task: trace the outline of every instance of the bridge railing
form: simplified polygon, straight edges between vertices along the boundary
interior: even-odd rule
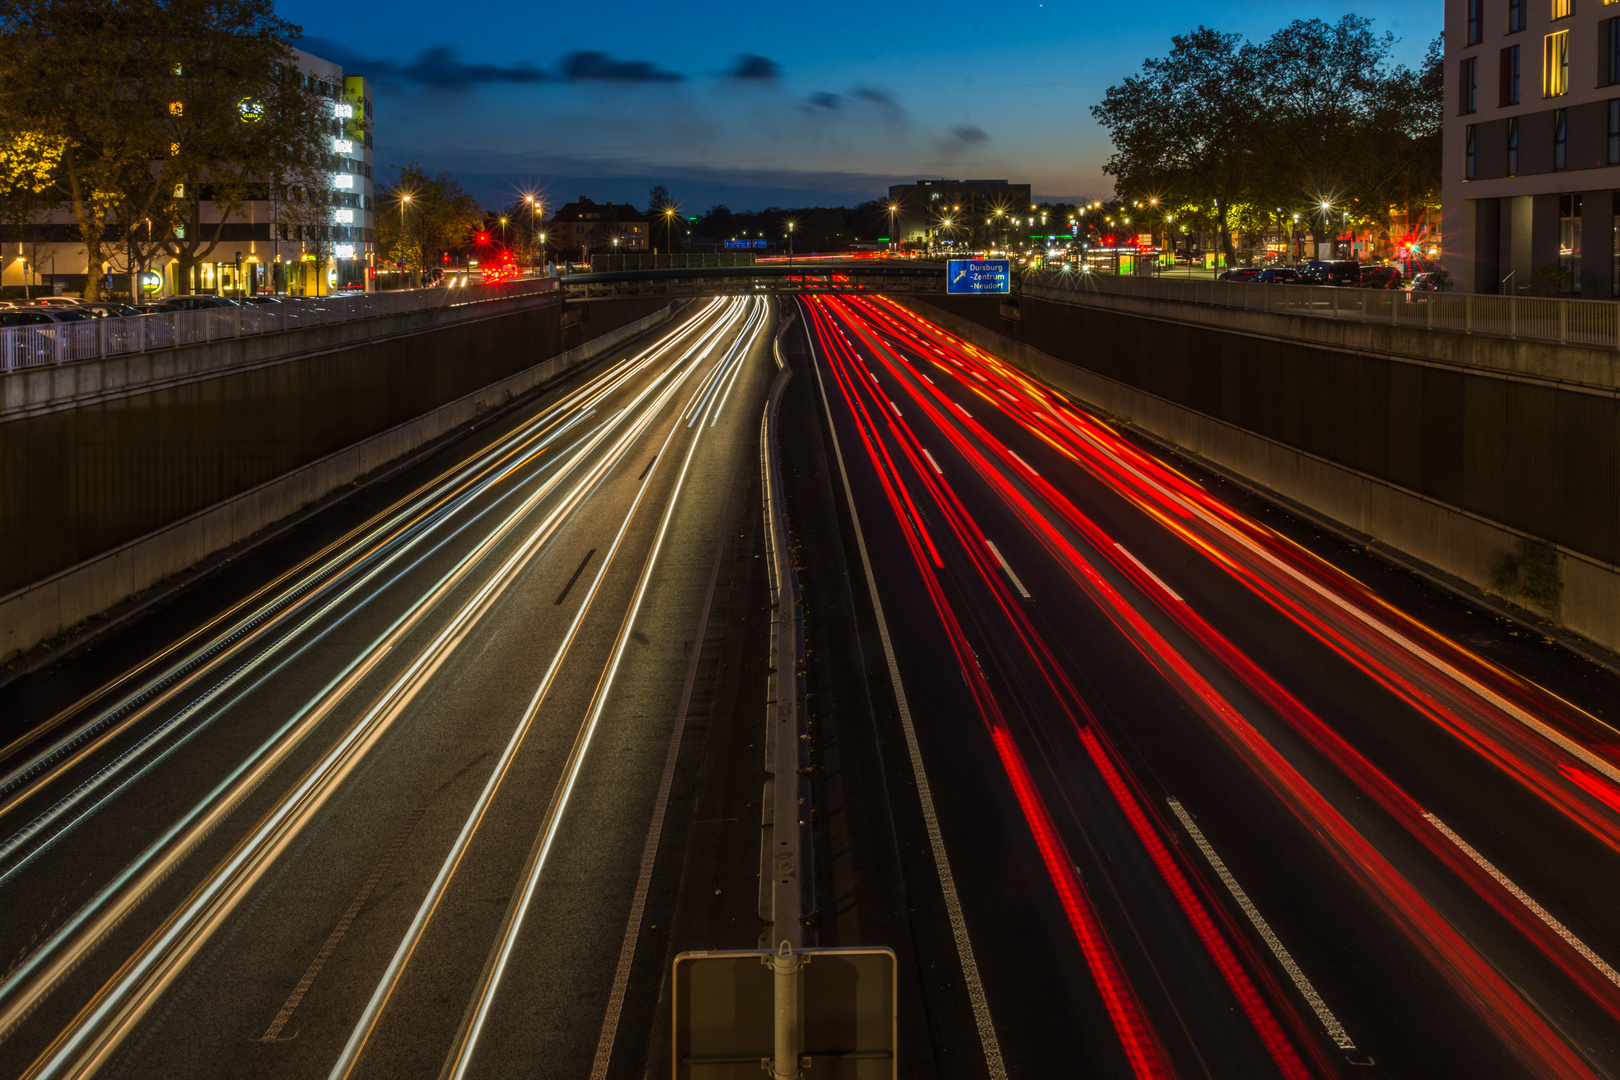
[[[1082,294],[1157,300],[1482,335],[1620,350],[1620,303],[1609,301],[1426,292],[1299,285],[1241,283],[1186,277],[1137,277],[1069,271],[1028,271],[1024,283]]]
[[[169,312],[0,328],[0,372],[115,356],[434,309],[455,308],[556,292],[557,279],[533,278],[479,285],[337,295],[304,299],[290,299],[281,303]]]

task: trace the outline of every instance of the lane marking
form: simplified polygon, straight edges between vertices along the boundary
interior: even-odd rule
[[[1355,1043],[1320,996],[1281,941],[1257,909],[1188,813],[1176,799],[1170,798],[1166,802],[1193,840],[1314,1012],[1335,1045],[1344,1050],[1356,1050]]]
[[[1007,561],[994,543],[986,539],[985,543],[997,560],[1011,582],[1022,596],[1027,599],[1032,597],[1031,595],[1013,571]]]
[[[943,476],[943,471],[937,462],[929,452],[924,447],[923,452],[930,464],[938,475]]]
[[[1186,604],[1184,600],[1161,579],[1131,553],[1116,542],[1113,546],[1161,588],[1167,594],[1178,603]]]
[[[988,1071],[992,1080],[1008,1080],[1006,1071],[948,859],[909,708],[858,514],[819,364],[814,362],[814,342],[812,337],[812,364],[831,432],[856,539],[892,683],[931,848]]]
[[[1036,470],[1023,459],[1009,448],[1006,450],[1012,457],[1030,473],[1036,476],[1041,474]]]
[[[1433,814],[1425,811],[1423,817],[1437,830],[1501,885],[1616,986],[1620,986],[1620,974],[1488,860]]]
[[[399,832],[368,880],[364,884],[262,1037],[257,1042],[272,1043],[278,1041],[278,1037],[297,1009],[309,989],[381,879],[425,814],[427,806],[424,802],[415,812]]]
[[[736,485],[736,466],[734,462],[731,489],[719,532],[720,536],[693,644],[693,651],[676,712],[664,769],[641,861],[640,871],[591,1074],[591,1080],[606,1080],[644,915],[689,707],[696,680],[729,530]]]

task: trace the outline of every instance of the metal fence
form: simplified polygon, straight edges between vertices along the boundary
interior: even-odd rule
[[[260,304],[0,328],[0,372],[114,356],[433,309],[457,308],[557,291],[556,279],[530,278],[488,284],[341,295]]]
[[[1241,283],[1183,277],[1132,277],[1070,271],[1043,270],[1026,273],[1025,283],[1082,293],[1178,302],[1415,328],[1439,330],[1620,350],[1620,302],[1293,285]]]

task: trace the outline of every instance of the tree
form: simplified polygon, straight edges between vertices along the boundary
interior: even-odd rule
[[[484,212],[477,199],[462,189],[459,180],[448,171],[429,176],[418,162],[411,162],[399,170],[398,181],[378,192],[377,233],[378,247],[401,266],[415,270],[418,274],[444,254],[463,246],[479,228]]]
[[[300,29],[275,16],[272,0],[13,0],[0,11],[0,138],[33,131],[62,148],[58,183],[72,208],[88,262],[87,298],[100,296],[100,269],[126,248],[132,228],[149,220],[168,224],[177,215],[172,203],[177,184],[230,183],[287,157],[307,157],[318,133],[300,127],[310,119],[297,104],[295,58],[290,45]],[[257,104],[261,124],[244,123],[243,105]]]
[[[1116,177],[1121,195],[1150,194],[1161,199],[1180,197],[1210,204],[1222,248],[1230,264],[1234,259],[1229,216],[1233,205],[1246,197],[1256,176],[1257,123],[1264,114],[1251,50],[1240,47],[1241,36],[1200,27],[1191,34],[1173,37],[1170,55],[1144,62],[1141,74],[1108,89],[1103,102],[1092,107],[1092,113],[1110,132],[1115,150],[1103,171]]]
[[[56,187],[57,176],[65,147],[59,140],[52,140],[37,132],[21,132],[0,143],[0,198],[3,202],[3,224],[9,227],[25,256],[24,281],[25,296],[29,295],[30,270],[36,274],[41,251],[45,242],[44,221],[62,202]]]

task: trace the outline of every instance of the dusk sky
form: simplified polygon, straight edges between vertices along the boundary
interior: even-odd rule
[[[429,170],[449,169],[488,204],[503,202],[522,189],[543,189],[551,206],[581,194],[643,204],[650,184],[661,181],[690,213],[723,201],[734,209],[857,202],[884,194],[888,184],[924,177],[999,177],[1030,182],[1040,198],[1106,197],[1112,185],[1100,168],[1110,152],[1106,135],[1088,113],[1109,85],[1138,70],[1144,57],[1166,53],[1171,35],[1205,24],[1260,39],[1292,19],[1362,14],[1397,36],[1396,59],[1415,66],[1441,27],[1441,2],[1306,0],[1135,5],[1059,0],[985,5],[980,19],[922,3],[786,5],[723,1],[683,8],[642,3],[532,7],[489,0],[399,0],[362,21],[347,8],[310,0],[280,0],[279,13],[304,28],[304,48],[374,80],[377,166],[420,160]]]

